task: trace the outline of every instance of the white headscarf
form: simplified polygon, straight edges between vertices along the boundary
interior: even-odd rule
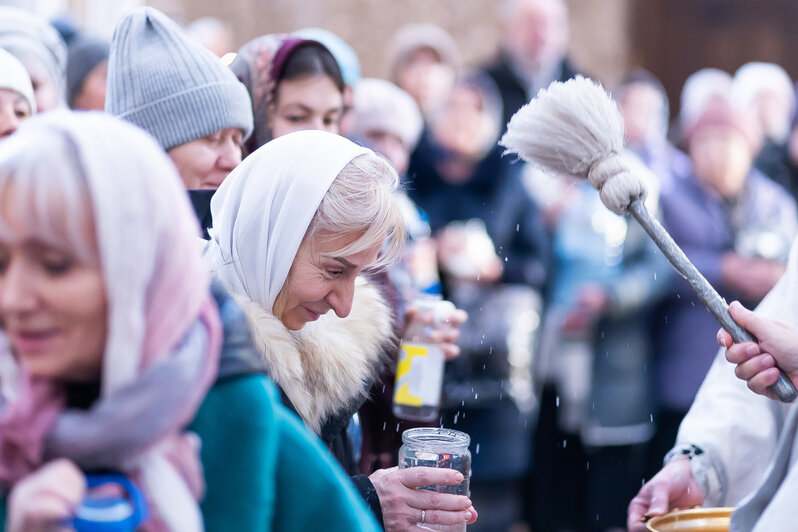
[[[36,103],[34,93],[29,75],[23,64],[14,56],[0,47],[0,89],[6,89],[14,91],[23,96],[30,106],[31,114],[36,113]]]
[[[211,238],[205,252],[205,259],[211,270],[229,292],[246,297],[271,312],[274,302],[284,283],[301,242],[320,204],[332,183],[344,167],[356,157],[373,152],[337,135],[321,131],[300,131],[281,136],[269,142],[248,156],[225,180],[211,201],[213,228],[209,231]]]

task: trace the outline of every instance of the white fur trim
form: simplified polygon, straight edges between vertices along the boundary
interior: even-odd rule
[[[249,321],[255,345],[261,354],[272,379],[281,387],[306,424],[318,435],[324,422],[330,416],[355,401],[366,399],[368,386],[379,367],[384,346],[392,337],[392,312],[375,285],[359,280],[356,286],[351,313],[347,318],[339,318],[331,311],[297,331],[290,331],[271,313],[256,303],[242,298],[237,298]]]

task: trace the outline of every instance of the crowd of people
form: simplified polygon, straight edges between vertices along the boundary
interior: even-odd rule
[[[734,345],[636,222],[606,210],[596,190],[506,157],[497,142],[513,114],[550,83],[590,72],[568,58],[568,12],[563,0],[505,0],[497,5],[502,26],[501,49],[488,64],[464,65],[455,40],[440,27],[419,23],[397,29],[388,56],[390,80],[363,78],[355,50],[331,32],[317,28],[256,37],[223,63],[232,36],[219,21],[203,19],[185,28],[153,8],[140,8],[119,19],[110,43],[18,8],[0,7],[0,529],[16,532],[70,526],[97,473],[120,471],[141,488],[148,509],[141,530],[411,530],[450,525],[477,531],[533,530],[601,532],[644,529],[644,519],[678,507],[739,505],[739,530],[780,530],[790,521],[791,450],[798,428],[796,408],[777,404],[768,390],[781,368],[798,382],[797,251],[789,251],[798,230],[798,127],[793,80],[777,64],[749,63],[733,74],[707,67],[686,79],[674,123],[665,90],[653,73],[633,69],[609,89],[624,119],[627,163],[649,188],[647,205],[716,290],[732,304],[731,315],[760,341]],[[416,325],[426,326],[446,357],[440,418],[426,425],[458,429],[472,436],[471,495],[453,495],[422,488],[462,483],[465,476],[453,469],[397,466],[402,431],[425,423],[397,418],[391,409],[395,374],[403,333]],[[413,305],[418,296],[445,298],[458,307],[444,327]]]

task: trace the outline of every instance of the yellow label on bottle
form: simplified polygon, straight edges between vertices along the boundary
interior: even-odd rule
[[[402,343],[400,350],[400,359],[397,366],[396,379],[396,385],[394,393],[394,403],[412,406],[422,406],[424,403],[422,396],[414,394],[410,392],[410,384],[408,381],[414,363],[414,359],[419,359],[427,357],[429,352],[429,347]]]

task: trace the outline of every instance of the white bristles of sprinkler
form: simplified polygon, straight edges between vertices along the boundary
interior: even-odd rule
[[[515,154],[551,173],[588,181],[599,191],[603,203],[616,214],[626,214],[628,205],[635,199],[645,200],[646,188],[640,179],[630,172],[622,157],[624,149],[624,126],[618,107],[602,87],[590,79],[578,76],[564,83],[556,82],[539,92],[536,98],[519,110],[512,118],[499,144],[507,149],[506,153]]]
[[[646,196],[646,188],[638,177],[631,173],[622,156],[624,148],[624,125],[617,105],[600,85],[584,77],[579,76],[566,82],[554,82],[513,116],[499,144],[507,149],[506,153],[515,154],[551,173],[588,181],[599,191],[602,202],[612,211],[620,215],[629,213],[636,219],[676,269],[690,285],[707,308],[737,343],[756,340],[730,317],[726,303],[691,262],[658,221],[650,216],[643,202]],[[770,388],[774,395],[785,403],[795,399],[798,393],[789,378],[781,370],[779,378]]]

